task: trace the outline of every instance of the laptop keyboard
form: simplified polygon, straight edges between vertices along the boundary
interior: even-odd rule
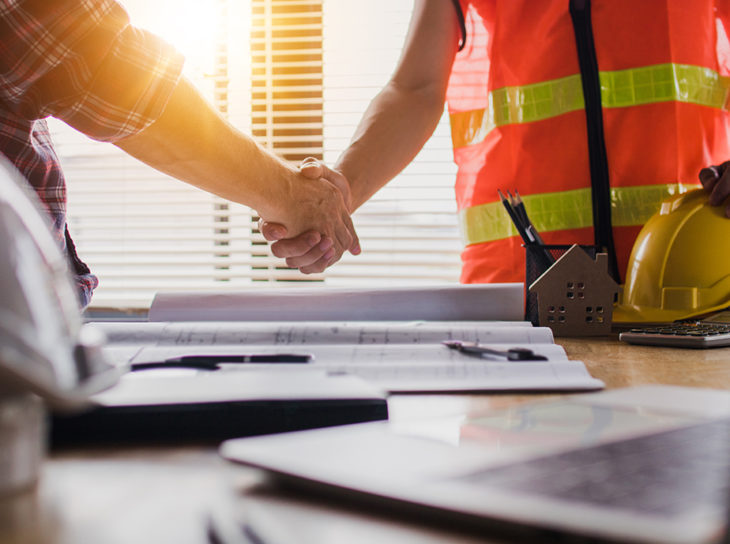
[[[669,516],[685,512],[691,507],[704,508],[723,508],[730,490],[730,420],[721,420],[553,455],[487,470],[468,476],[469,483],[567,500]]]

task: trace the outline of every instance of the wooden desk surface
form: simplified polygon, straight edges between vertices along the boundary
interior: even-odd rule
[[[397,518],[359,511],[330,502],[289,495],[259,483],[261,474],[227,464],[219,459],[213,447],[188,447],[161,448],[101,448],[65,451],[52,454],[45,464],[43,476],[36,490],[0,501],[0,543],[16,544],[41,542],[110,544],[151,542],[184,544],[206,543],[205,522],[207,513],[218,504],[227,507],[240,504],[241,493],[252,503],[266,508],[296,530],[298,542],[317,544],[338,543],[392,542],[400,544],[441,542],[468,543],[486,541],[471,535],[462,535],[445,528],[428,527]],[[724,389],[730,389],[730,348],[695,350],[631,346],[608,339],[559,339],[571,359],[584,361],[593,376],[601,379],[611,388],[655,383]],[[403,422],[431,417],[474,415],[547,396],[543,395],[422,395],[392,396],[389,402],[391,419]]]

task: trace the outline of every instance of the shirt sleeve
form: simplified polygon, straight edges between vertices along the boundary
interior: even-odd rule
[[[114,0],[17,0],[0,4],[0,98],[13,113],[27,119],[38,119],[53,115],[89,136],[100,141],[114,142],[143,130],[160,116],[179,80],[183,63],[183,57],[169,45],[151,33],[131,25],[127,12]]]

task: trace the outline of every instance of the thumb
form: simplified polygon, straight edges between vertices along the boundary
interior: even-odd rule
[[[310,179],[318,179],[324,175],[324,169],[322,165],[318,162],[307,162],[302,164],[301,164],[299,168],[301,173],[306,177]]]
[[[287,236],[287,230],[285,226],[277,223],[266,222],[260,218],[258,227],[261,233],[267,241],[275,241],[283,239]]]

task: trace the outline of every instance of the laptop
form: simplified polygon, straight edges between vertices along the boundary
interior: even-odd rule
[[[384,393],[354,376],[327,376],[325,372],[266,371],[252,364],[252,372],[227,372],[224,364],[187,366],[178,360],[148,367],[142,372],[133,372],[130,364],[111,364],[105,354],[104,336],[90,324],[83,324],[67,264],[46,224],[46,219],[34,192],[7,160],[0,156],[0,327],[0,396],[34,393],[45,399],[52,410],[51,439],[53,444],[114,440],[220,440],[231,437],[358,422],[387,419],[387,405]],[[241,359],[242,354],[230,354]]]
[[[707,543],[720,541],[725,535],[730,475],[730,392],[665,386],[648,386],[534,402],[471,419],[368,423],[336,428],[225,441],[220,448],[222,456],[232,462],[262,469],[278,484],[386,507],[388,511],[415,514],[479,531],[479,535],[514,535],[518,540]],[[251,524],[245,531],[264,533],[266,528]],[[256,534],[261,541],[267,541],[267,534]]]

